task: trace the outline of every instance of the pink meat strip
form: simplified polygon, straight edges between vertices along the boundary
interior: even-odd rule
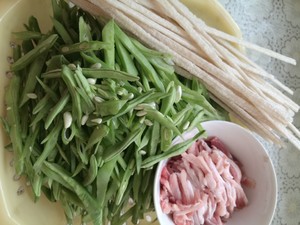
[[[220,139],[216,137],[211,137],[205,140],[201,139],[197,141],[184,153],[180,156],[175,157],[169,160],[168,164],[163,168],[160,182],[161,186],[160,197],[160,201],[163,212],[170,215],[176,225],[223,225],[230,217],[236,208],[243,208],[249,203],[241,184],[245,184],[249,187],[254,187],[255,183],[252,179],[245,177],[241,171],[240,164],[230,153],[226,146],[222,143]]]

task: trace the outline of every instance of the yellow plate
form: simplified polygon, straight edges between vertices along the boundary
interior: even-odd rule
[[[1,148],[0,153],[0,224],[5,225],[65,225],[66,223],[63,212],[59,204],[49,203],[45,197],[42,197],[38,203],[33,202],[30,189],[21,195],[17,196],[17,191],[20,186],[27,186],[21,181],[13,181],[14,169],[9,164],[12,159],[12,155],[4,150],[4,147],[7,142],[4,132],[0,128],[0,144]],[[4,104],[4,97],[5,87],[8,81],[5,75],[9,68],[7,61],[7,56],[11,55],[10,40],[12,31],[19,31],[24,29],[22,24],[27,23],[29,15],[33,15],[38,18],[43,31],[46,31],[50,24],[51,6],[51,0],[0,0],[0,47],[1,51],[0,58],[0,73],[1,77],[0,84],[0,105],[1,115],[3,115],[5,107]],[[193,10],[195,14],[204,19],[210,25],[223,30],[233,35],[240,36],[240,32],[238,27],[230,16],[216,0],[182,0],[186,5]],[[149,224],[146,221],[139,224]]]

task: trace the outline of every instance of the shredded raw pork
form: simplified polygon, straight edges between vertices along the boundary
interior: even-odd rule
[[[160,197],[160,201],[163,212],[170,215],[176,225],[221,225],[227,221],[236,208],[240,209],[246,206],[248,202],[246,195],[242,187],[242,183],[252,187],[256,184],[251,179],[244,177],[240,168],[240,164],[230,153],[224,144],[215,136],[205,140],[201,139],[194,143],[186,152],[179,156],[170,159],[166,166],[163,168],[160,181],[161,185]]]

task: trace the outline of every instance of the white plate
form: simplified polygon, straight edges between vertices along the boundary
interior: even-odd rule
[[[20,196],[16,194],[19,187],[25,183],[20,182],[13,181],[14,169],[8,165],[12,158],[11,154],[5,152],[4,147],[7,140],[1,127],[0,132],[0,220],[0,224],[7,225],[66,225],[63,213],[59,204],[50,203],[43,197],[38,203],[34,203],[30,193],[30,189]],[[27,23],[29,16],[33,15],[38,18],[43,31],[47,31],[50,23],[51,7],[51,0],[0,0],[0,47],[1,51],[0,58],[0,72],[1,76],[0,89],[0,108],[2,116],[4,112],[4,95],[5,87],[9,80],[5,76],[6,71],[10,69],[7,61],[7,56],[11,55],[11,50],[9,46],[12,31],[19,31],[24,30],[23,24]],[[198,14],[203,16],[209,24],[221,28],[229,33],[239,36],[239,29],[231,18],[216,0],[185,0],[184,2]]]

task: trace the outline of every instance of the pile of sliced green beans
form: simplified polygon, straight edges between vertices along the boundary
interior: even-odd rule
[[[53,29],[47,33],[41,33],[38,22],[35,17],[30,17],[25,31],[14,33],[14,37],[20,41],[13,49],[14,62],[11,67],[13,74],[6,93],[7,116],[3,119],[14,153],[16,174],[25,176],[31,184],[36,201],[44,193],[50,201],[59,201],[63,205],[68,224],[72,224],[75,214],[81,215],[82,223],[91,222],[96,225],[105,224],[108,220],[114,225],[122,224],[130,218],[136,225],[146,212],[153,210],[152,190],[155,166],[160,160],[180,154],[203,133],[200,122],[213,119],[224,119],[226,113],[217,110],[212,104],[205,89],[198,80],[190,80],[178,77],[171,63],[171,56],[150,49],[128,36],[112,20],[102,27],[95,18],[75,6],[71,8],[66,2],[53,0]],[[201,131],[198,135],[179,144],[171,145],[173,138],[196,127]],[[129,199],[133,200],[134,204],[127,207]]]

